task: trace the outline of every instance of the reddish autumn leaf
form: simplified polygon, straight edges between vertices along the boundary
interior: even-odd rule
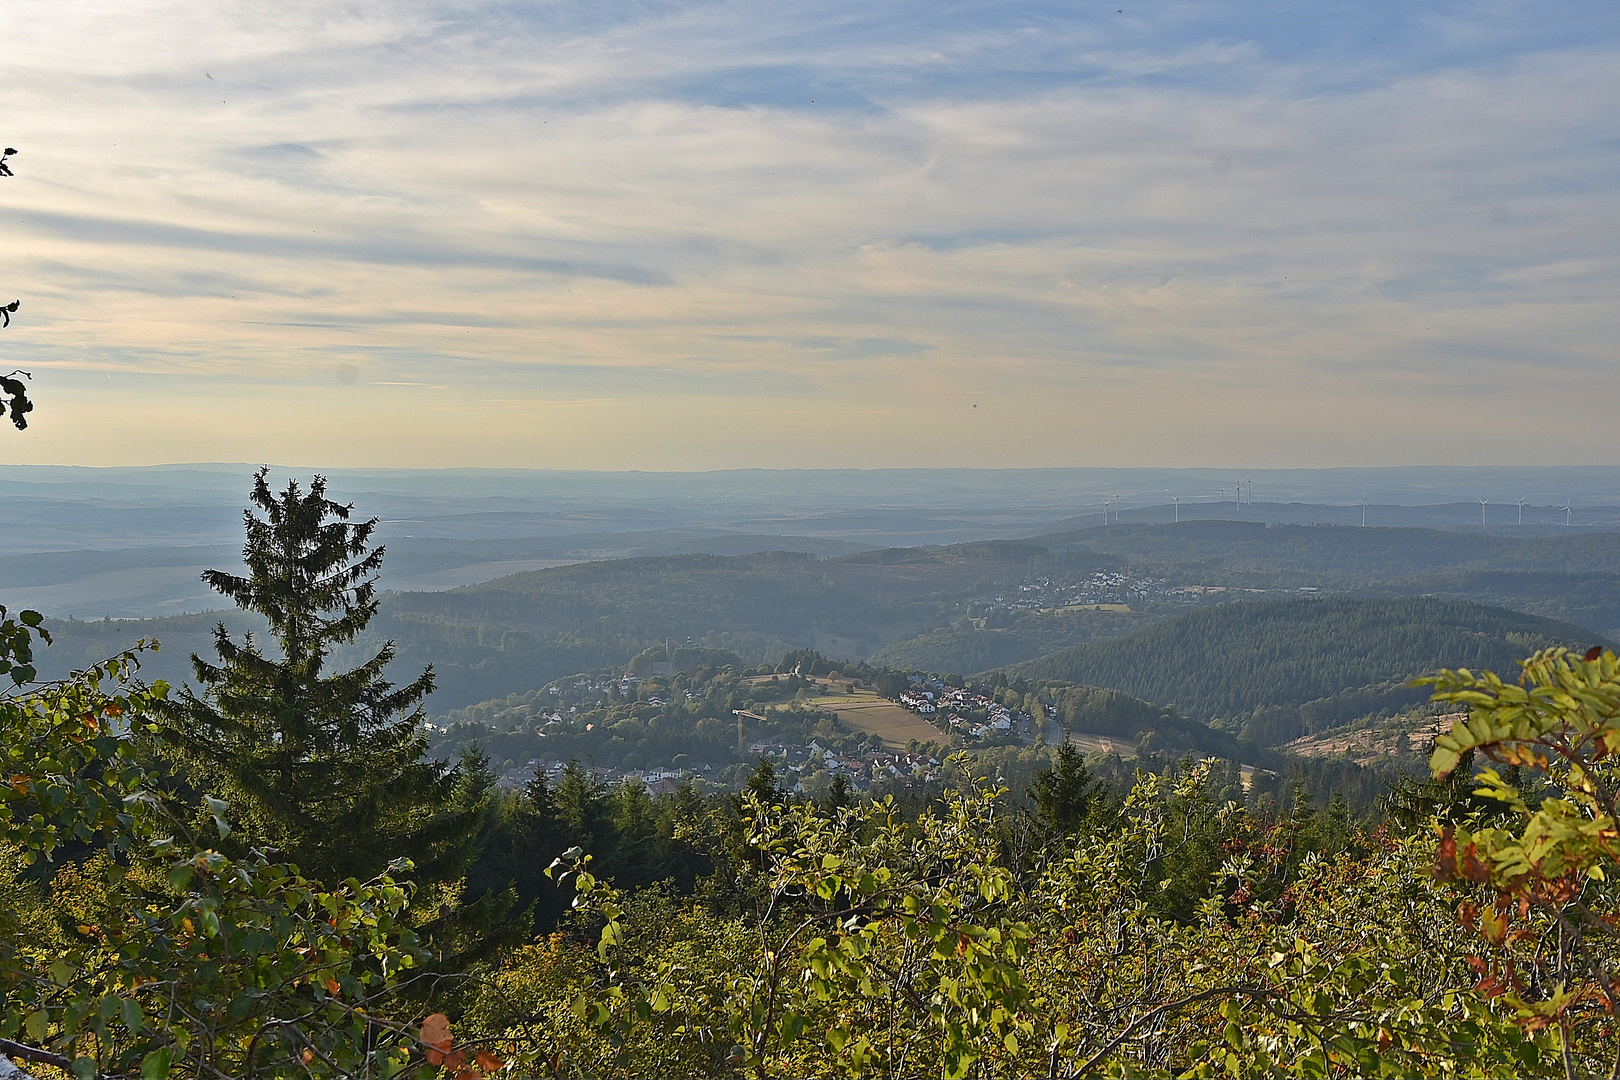
[[[1592,662],[1598,660],[1601,656],[1603,651],[1600,646],[1594,646],[1585,652],[1583,659],[1587,662]]]
[[[1476,883],[1483,883],[1489,880],[1489,871],[1477,856],[1477,844],[1469,843],[1464,850],[1464,856],[1460,863],[1461,876]]]
[[[505,1068],[505,1062],[493,1054],[487,1051],[480,1051],[475,1054],[475,1059],[479,1067],[486,1073],[497,1072]]]
[[[422,1022],[419,1038],[426,1048],[427,1059],[430,1064],[438,1065],[444,1062],[452,1044],[453,1037],[447,1016],[441,1012],[427,1016]]]
[[[341,992],[341,987],[335,978],[328,977],[325,981],[324,985],[330,995],[339,996]]]

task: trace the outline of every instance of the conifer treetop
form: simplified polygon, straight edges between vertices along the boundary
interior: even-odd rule
[[[377,612],[376,580],[385,552],[384,546],[367,549],[378,519],[350,522],[353,506],[327,499],[327,481],[317,474],[305,494],[293,479],[279,495],[268,486],[266,466],[255,474],[250,507],[244,511],[246,539],[242,554],[249,573],[244,577],[212,569],[203,574],[204,581],[242,608],[265,616],[288,664],[318,666],[331,645],[351,642]]]

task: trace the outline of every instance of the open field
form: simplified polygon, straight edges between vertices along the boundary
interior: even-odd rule
[[[1456,713],[1439,716],[1405,719],[1397,718],[1371,727],[1352,730],[1341,728],[1299,738],[1285,744],[1282,749],[1295,754],[1314,757],[1348,755],[1359,764],[1366,765],[1378,760],[1394,756],[1426,754],[1435,735],[1449,730],[1456,723],[1466,721],[1467,713]]]
[[[828,695],[809,699],[807,704],[815,708],[835,712],[844,723],[857,730],[878,735],[892,748],[903,748],[909,741],[947,743],[949,738],[917,714],[871,692],[858,692],[854,694]]]
[[[1135,758],[1136,749],[1134,741],[1129,738],[1114,738],[1086,733],[1075,732],[1069,734],[1068,741],[1086,753],[1117,753],[1122,758]],[[1057,726],[1055,735],[1049,729],[1048,740],[1060,740],[1062,736],[1061,728]]]

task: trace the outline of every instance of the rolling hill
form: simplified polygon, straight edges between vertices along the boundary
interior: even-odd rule
[[[936,631],[887,645],[868,658],[871,664],[910,670],[968,674],[1014,664],[1078,644],[1118,636],[1144,626],[1161,616],[1143,611],[1077,610],[1037,612],[1020,617],[1013,626],[1002,628],[971,626]]]
[[[337,651],[333,664],[359,663],[387,639],[397,642],[396,678],[405,678],[432,663],[439,682],[428,708],[438,712],[537,687],[571,672],[624,663],[648,646],[671,637],[756,658],[810,646],[838,656],[863,657],[883,644],[939,628],[961,616],[970,597],[1017,581],[1029,572],[1029,559],[1043,549],[982,542],[949,548],[887,549],[829,559],[783,551],[723,556],[695,554],[599,561],[526,572],[455,590],[387,594],[371,625],[354,645]],[[173,682],[190,677],[189,651],[209,655],[210,629],[222,616],[217,613],[142,620],[47,621],[58,645],[42,651],[41,670],[52,677],[128,647],[140,636],[162,640],[165,649],[148,660],[146,674]],[[230,611],[222,617],[237,632],[257,621]]]
[[[1277,526],[1240,522],[1203,521],[1147,526],[1113,526],[1025,541],[996,541],[937,548],[882,549],[829,558],[790,552],[662,555],[555,566],[446,591],[389,593],[362,640],[334,660],[350,664],[388,638],[398,642],[400,678],[431,662],[440,677],[430,708],[437,712],[536,687],[569,672],[621,663],[670,636],[757,660],[806,646],[833,656],[964,675],[1023,662],[1060,663],[1047,655],[1070,647],[1103,648],[1107,639],[1189,611],[1187,603],[1133,600],[1130,611],[1095,611],[1059,606],[992,610],[996,596],[1020,597],[1030,580],[1067,581],[1102,572],[1154,577],[1169,585],[1290,591],[1304,586],[1389,601],[1421,592],[1490,603],[1576,624],[1556,631],[1575,640],[1620,632],[1620,537],[1599,534],[1510,538],[1420,530]],[[175,681],[190,676],[187,652],[206,652],[215,614],[147,620],[50,621],[59,644],[43,653],[42,670],[53,675],[117,651],[138,637],[157,637],[166,647],[147,667],[151,675]],[[1415,668],[1351,670],[1340,661],[1358,650],[1379,653],[1383,622],[1345,626],[1336,639],[1342,659],[1319,664],[1305,699],[1292,694],[1282,706],[1335,697],[1333,706],[1311,706],[1348,720],[1384,706],[1348,712],[1388,695],[1362,691],[1443,662],[1433,650]],[[1146,684],[1133,692],[1227,718],[1279,705],[1251,694]],[[407,576],[431,572],[436,564],[389,551]],[[520,549],[492,546],[478,554],[504,558]],[[1531,619],[1524,634],[1552,633]],[[1231,594],[1203,594],[1200,603]]]
[[[1110,687],[1229,729],[1240,727],[1245,737],[1269,746],[1366,714],[1409,706],[1427,695],[1406,685],[1412,678],[1445,666],[1513,672],[1516,661],[1536,648],[1557,645],[1589,647],[1596,635],[1570,624],[1460,600],[1426,597],[1375,599],[1329,597],[1226,604],[1167,619],[1123,637],[1076,646],[1008,668],[1008,674],[1039,681],[1057,681]]]

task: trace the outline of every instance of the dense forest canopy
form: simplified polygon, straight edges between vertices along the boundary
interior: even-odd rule
[[[980,619],[958,620],[963,624],[900,641],[884,647],[868,658],[871,663],[898,668],[948,672],[975,673],[1020,662],[1092,640],[1118,636],[1164,616],[1146,611],[1080,609],[1072,610],[1037,611],[998,619],[994,613]],[[989,625],[1001,621],[1010,625]]]
[[[1459,600],[1419,597],[1383,600],[1336,597],[1248,602],[1194,611],[1115,639],[1073,647],[1009,669],[1029,679],[1056,679],[1118,688],[1150,700],[1172,705],[1197,718],[1235,717],[1267,706],[1296,705],[1363,688],[1387,692],[1390,704],[1410,704],[1414,697],[1405,684],[1417,676],[1441,666],[1504,670],[1525,652],[1552,646],[1589,646],[1597,636],[1569,624]]]

